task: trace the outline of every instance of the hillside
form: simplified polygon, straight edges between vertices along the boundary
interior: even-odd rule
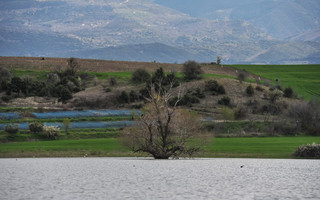
[[[199,64],[204,72],[199,79],[187,80],[182,72],[183,66],[179,64],[172,64],[152,62],[138,62],[37,57],[0,57],[1,86],[0,97],[0,143],[8,143],[1,145],[0,157],[65,156],[133,156],[121,144],[121,135],[123,135],[123,127],[131,126],[140,117],[132,113],[139,113],[146,102],[149,92],[147,83],[159,81],[163,84],[164,89],[168,89],[173,95],[171,100],[181,91],[182,96],[178,106],[200,116],[202,124],[198,131],[203,137],[212,136],[217,136],[205,146],[205,151],[198,156],[246,157],[289,158],[296,147],[306,141],[317,142],[319,137],[309,137],[320,135],[319,122],[319,112],[320,108],[316,101],[307,102],[295,96],[286,86],[291,86],[295,89],[302,82],[303,88],[298,89],[299,95],[301,90],[319,92],[318,81],[319,65],[287,66],[250,66],[242,65],[233,67],[208,63]],[[45,135],[46,131],[40,133],[31,130],[30,124],[35,122],[49,126],[60,126],[61,130],[55,135]],[[134,81],[132,77],[146,77],[150,77],[144,81]],[[171,88],[168,80],[178,81],[177,87]],[[135,76],[137,69],[145,69],[144,73]],[[12,133],[16,126],[18,132]],[[261,151],[261,145],[267,149]],[[295,73],[290,73],[294,69]]]
[[[58,103],[50,105],[49,107],[62,109],[97,108],[133,108],[141,106],[141,101],[125,104],[119,103],[117,97],[123,91],[129,92],[133,91],[138,94],[140,90],[145,87],[145,83],[141,84],[133,84],[130,80],[134,71],[138,69],[144,69],[153,74],[159,67],[163,68],[165,72],[175,72],[178,77],[182,78],[182,65],[151,62],[135,62],[113,61],[82,59],[77,59],[81,73],[87,73],[90,79],[82,79],[86,89],[75,93],[72,99],[65,104]],[[269,87],[275,87],[269,84],[275,84],[271,81],[262,78],[264,74],[261,69],[261,80],[268,84],[267,86],[260,84],[261,90],[255,92],[254,98],[246,95],[246,89],[249,84],[252,84],[254,88],[259,85],[255,83],[260,75],[259,71],[254,71],[255,75],[226,66],[203,64],[202,68],[204,71],[203,79],[190,82],[186,82],[181,79],[181,84],[185,91],[196,91],[198,88],[207,95],[204,99],[200,99],[199,103],[194,104],[192,107],[206,115],[210,115],[215,112],[221,119],[221,110],[222,106],[216,103],[225,95],[210,95],[210,92],[205,92],[206,85],[206,81],[211,80],[216,80],[226,89],[226,96],[230,97],[231,103],[234,107],[246,107],[250,99],[259,102],[259,106],[255,108],[258,115],[252,113],[254,118],[259,118],[263,117],[259,110],[261,106],[268,105],[269,99]],[[0,57],[0,66],[4,67],[12,71],[13,75],[24,77],[29,76],[45,81],[46,77],[45,73],[52,72],[66,68],[68,65],[67,59],[61,58],[46,58],[30,57],[26,58],[20,57]],[[1,103],[8,107],[25,107],[34,106],[39,108],[44,107],[48,107],[48,102],[54,102],[54,99],[50,100],[30,98],[23,98],[13,99],[7,103],[3,102]],[[237,79],[238,73],[245,73],[247,78],[247,83],[240,83]],[[111,85],[110,80],[112,77],[116,79],[117,85]],[[288,100],[283,99],[284,103]],[[288,83],[283,86],[288,86]]]

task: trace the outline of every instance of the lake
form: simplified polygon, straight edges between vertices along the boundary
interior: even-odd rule
[[[242,159],[204,159],[182,160],[155,160],[146,158],[39,158],[19,159],[0,159],[0,199],[66,199],[70,200],[83,199],[320,199],[320,160]]]

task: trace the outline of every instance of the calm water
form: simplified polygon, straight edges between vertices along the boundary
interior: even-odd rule
[[[49,158],[35,159],[0,159],[0,199],[66,199],[70,200],[83,199],[320,199],[320,160],[275,160],[253,159],[206,159],[184,160],[158,160],[127,158]]]

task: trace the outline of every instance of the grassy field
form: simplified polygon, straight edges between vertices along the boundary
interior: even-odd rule
[[[300,97],[304,97],[307,99],[315,98],[320,100],[320,65],[233,65],[233,67],[240,69],[244,69],[249,72],[271,80],[275,81],[277,79],[279,80],[279,84],[285,87],[289,86],[293,88],[295,92],[297,92]]]
[[[121,145],[121,142],[115,138],[104,138],[100,139],[91,139],[69,140],[44,141],[32,142],[22,142],[4,143],[0,144],[0,157],[54,157],[77,156],[145,156],[140,154],[134,154],[125,147]],[[297,137],[261,137],[239,138],[214,138],[208,143],[203,152],[197,155],[197,157],[231,157],[254,158],[293,158],[292,154],[297,147],[301,145],[315,142],[320,144],[320,137],[312,137],[301,136]]]

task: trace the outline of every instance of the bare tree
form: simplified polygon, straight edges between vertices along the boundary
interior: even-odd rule
[[[169,157],[190,156],[199,151],[203,143],[197,136],[199,134],[200,122],[198,115],[187,110],[178,108],[177,105],[181,98],[182,94],[181,90],[177,89],[178,91],[173,92],[172,86],[169,90],[163,91],[157,91],[151,86],[150,97],[146,99],[148,102],[142,110],[142,114],[139,116],[139,120],[135,126],[125,129],[125,135],[124,140],[126,145],[134,152],[144,152],[150,154],[157,159],[168,159]],[[173,106],[169,106],[169,100],[177,95],[178,97]],[[192,142],[189,141],[193,138],[198,138],[192,140]]]

